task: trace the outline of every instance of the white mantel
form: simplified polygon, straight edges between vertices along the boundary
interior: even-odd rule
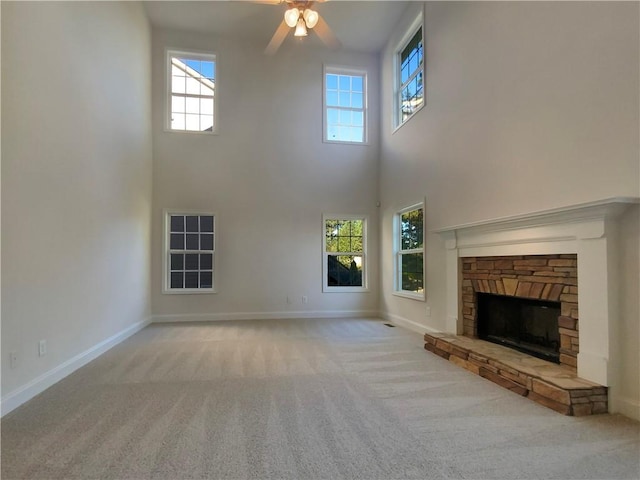
[[[616,243],[617,231],[616,217],[630,205],[640,203],[640,198],[630,197],[619,197],[549,210],[479,222],[448,227],[435,230],[444,239],[447,252],[447,316],[446,329],[448,333],[462,334],[462,316],[460,312],[460,281],[459,258],[466,257],[560,254],[577,254],[578,268],[580,352],[578,356],[578,376],[605,386],[611,385],[615,378],[618,317],[617,283],[619,275]]]

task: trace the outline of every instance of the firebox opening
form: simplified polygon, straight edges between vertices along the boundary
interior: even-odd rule
[[[478,335],[481,339],[509,347],[522,352],[556,363],[560,363],[559,358],[560,339],[558,325],[558,318],[561,313],[561,303],[482,293],[477,293],[478,315],[477,319]]]

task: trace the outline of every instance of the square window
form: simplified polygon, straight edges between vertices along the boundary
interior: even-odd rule
[[[183,280],[184,276],[183,272],[171,272],[170,281],[171,288],[174,289],[178,288],[181,289],[183,288]]]
[[[185,272],[184,276],[185,280],[185,288],[188,289],[197,289],[199,286],[199,276],[198,272]]]
[[[203,250],[213,250],[213,234],[201,234],[200,237],[200,249]]]
[[[184,255],[182,254],[170,254],[171,260],[171,270],[183,270],[184,268]]]
[[[197,254],[187,254],[183,257],[185,257],[185,264],[184,269],[187,270],[198,270],[199,264],[199,255]]]
[[[211,254],[200,254],[200,269],[203,270],[212,270],[213,266],[212,259],[213,261],[213,255]]]
[[[212,272],[200,272],[200,288],[211,288],[212,286]]]
[[[203,232],[212,232],[213,234],[213,217],[211,216],[200,216],[200,231]]]
[[[184,234],[171,234],[170,239],[170,248],[172,249],[179,250],[184,249]]]
[[[186,247],[184,247],[188,250],[199,250],[199,235],[197,234],[187,234],[186,237]]]

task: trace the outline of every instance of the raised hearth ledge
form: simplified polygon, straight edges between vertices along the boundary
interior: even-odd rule
[[[572,369],[558,365],[494,344],[471,338],[438,333],[428,333],[424,335],[425,349],[505,388],[565,415],[580,416],[608,412],[607,388],[576,377]]]
[[[631,205],[640,203],[640,197],[617,197],[608,199],[564,207],[443,228],[434,230],[443,238],[447,251],[446,258],[447,272],[446,287],[447,309],[446,332],[455,335],[462,334],[462,320],[459,284],[460,278],[459,258],[522,255],[577,254],[580,322],[580,352],[577,358],[577,372],[579,377],[607,387],[615,382],[617,355],[617,335],[619,310],[615,294],[619,277],[616,248],[617,232],[616,217]]]

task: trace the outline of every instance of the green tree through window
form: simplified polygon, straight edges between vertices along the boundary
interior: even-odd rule
[[[363,218],[352,219],[336,218],[326,218],[325,223],[325,270],[326,274],[325,285],[329,287],[364,287],[364,253],[365,231]]]
[[[397,267],[398,271],[397,290],[407,292],[422,294],[424,291],[424,239],[423,208],[409,207],[411,208],[400,212],[397,217],[399,225],[399,246],[397,254]]]

